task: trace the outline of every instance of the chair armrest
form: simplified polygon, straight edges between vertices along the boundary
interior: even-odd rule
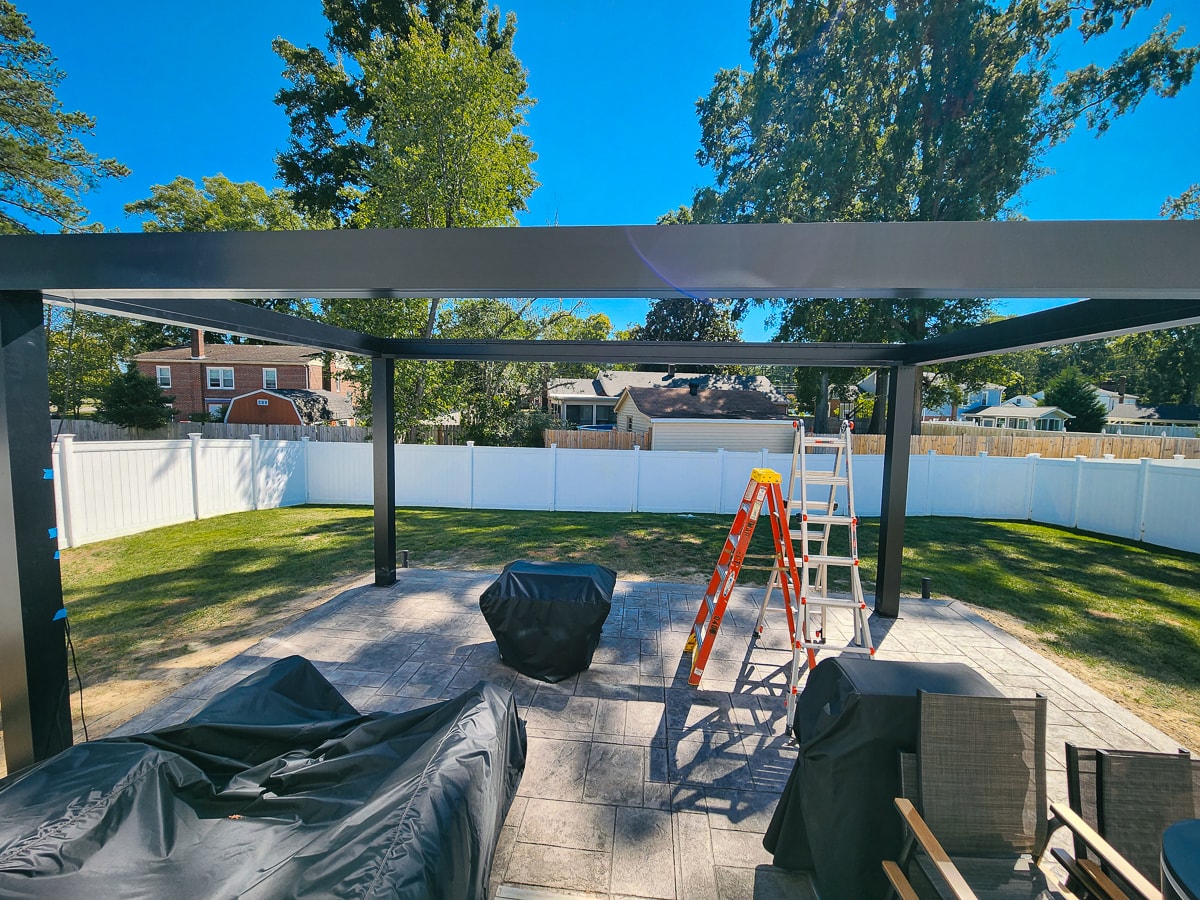
[[[1074,890],[1078,887],[1083,889],[1084,895],[1095,900],[1130,900],[1127,894],[1116,885],[1103,871],[1095,861],[1085,858],[1077,859],[1061,848],[1052,848],[1051,855],[1068,873],[1068,880],[1063,888],[1067,890]]]
[[[1051,807],[1053,813],[1072,833],[1080,838],[1089,849],[1143,900],[1162,900],[1161,892],[1126,860],[1101,836],[1085,822],[1082,818],[1067,806],[1054,802]]]
[[[901,900],[919,900],[919,896],[913,888],[896,862],[884,859],[882,866],[896,896]]]
[[[907,828],[924,851],[952,892],[957,900],[979,900],[976,896],[925,823],[911,802],[904,798],[895,798],[894,802]]]

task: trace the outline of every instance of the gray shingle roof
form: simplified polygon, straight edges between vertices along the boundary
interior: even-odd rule
[[[1162,422],[1174,421],[1189,422],[1200,421],[1200,406],[1190,405],[1173,405],[1167,404],[1155,406],[1128,404],[1116,404],[1113,409],[1106,417],[1111,420]]]
[[[343,395],[321,390],[279,388],[263,391],[290,399],[295,405],[305,425],[316,425],[353,418],[354,414],[351,402]]]
[[[630,387],[625,389],[630,399],[642,413],[652,418],[695,418],[760,420],[788,418],[768,396],[757,391],[741,389],[723,390],[699,390],[693,395],[689,388]]]

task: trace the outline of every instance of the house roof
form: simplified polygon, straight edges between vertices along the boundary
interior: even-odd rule
[[[778,405],[768,396],[757,391],[741,389],[727,389],[699,390],[694,395],[688,387],[655,388],[645,387],[629,387],[623,392],[638,410],[652,419],[677,418],[733,419],[752,420],[777,419],[784,420],[790,418],[780,412]]]
[[[209,344],[205,348],[205,356],[193,360],[190,344],[140,353],[133,358],[138,361],[155,362],[175,362],[190,361],[214,363],[309,365],[320,362],[321,350],[312,347],[272,344]]]
[[[1169,405],[1148,406],[1126,403],[1115,405],[1112,411],[1108,413],[1106,418],[1110,421],[1153,422],[1182,422],[1187,423],[1200,422],[1200,406],[1192,405]]]
[[[304,424],[310,425],[323,424],[332,420],[340,420],[354,418],[353,406],[345,396],[321,390],[295,389],[286,388],[266,389],[261,388],[232,398],[230,404],[237,400],[259,394],[266,394],[278,396],[293,402]]]
[[[696,382],[701,390],[747,390],[759,392],[771,397],[776,404],[786,405],[786,398],[774,388],[768,377],[759,375],[738,376],[680,372],[653,372],[604,370],[594,379],[577,379],[552,382],[549,386],[548,394],[557,399],[577,397],[617,398],[625,388],[686,388]]]
[[[1001,405],[988,407],[965,414],[974,417],[1025,417],[1037,419],[1051,417],[1060,417],[1066,419],[1071,419],[1075,416],[1056,406],[1021,407],[1013,405]]]

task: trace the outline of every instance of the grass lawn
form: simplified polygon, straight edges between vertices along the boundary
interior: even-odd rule
[[[1200,749],[1200,556],[1047,526],[1025,523],[922,517],[907,520],[903,591],[917,595],[921,576],[932,577],[935,595],[951,596],[993,612],[1021,636],[1188,746]],[[146,677],[147,670],[204,646],[252,641],[305,607],[295,599],[307,595],[311,606],[332,583],[373,572],[370,509],[308,506],[229,515],[71,549],[62,554],[63,581],[85,685]],[[731,516],[398,509],[397,546],[411,551],[413,566],[495,568],[519,558],[599,561],[614,568],[623,576],[706,582],[731,522]],[[877,521],[860,525],[860,553],[868,592],[874,577]],[[769,550],[769,530],[763,522],[751,552]],[[765,573],[747,572],[744,580],[761,583]]]

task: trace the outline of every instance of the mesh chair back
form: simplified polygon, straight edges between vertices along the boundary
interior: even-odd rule
[[[1154,882],[1158,880],[1162,833],[1171,824],[1180,820],[1200,817],[1194,783],[1200,768],[1188,755],[1099,750],[1096,754],[1096,807],[1097,829],[1113,847],[1143,875]]]
[[[1045,759],[1046,723],[1046,698],[977,697],[924,693],[920,694],[917,760],[920,813],[951,856],[999,857],[1041,853],[1047,838],[1047,797]]]

